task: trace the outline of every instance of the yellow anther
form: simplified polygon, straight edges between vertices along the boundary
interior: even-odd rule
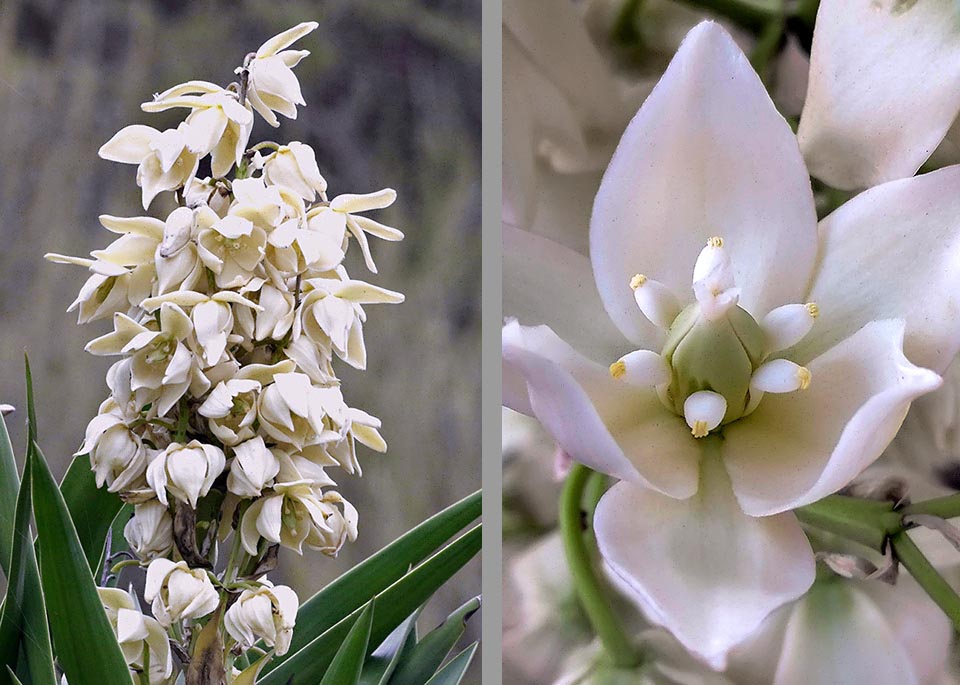
[[[723,239],[718,236],[714,236],[708,239],[707,244],[709,247],[718,248],[723,248]]]
[[[609,370],[610,374],[614,379],[618,379],[622,377],[626,374],[626,364],[622,361],[617,361],[610,365]]]
[[[816,319],[820,313],[818,304],[814,302],[810,302],[805,305],[805,307],[810,317]]]
[[[646,283],[647,279],[646,275],[639,274],[635,274],[632,278],[630,282],[630,286],[634,291],[641,287]]]
[[[707,436],[709,432],[708,427],[708,423],[703,420],[695,420],[691,430],[693,437],[698,438],[702,438]]]
[[[809,387],[811,380],[812,376],[810,371],[805,367],[800,366],[797,370],[797,375],[799,382],[799,390],[805,390]]]

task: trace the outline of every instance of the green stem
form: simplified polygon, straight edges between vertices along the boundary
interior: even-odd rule
[[[174,442],[182,444],[186,442],[186,436],[190,417],[189,412],[188,401],[184,395],[179,401],[179,408],[174,438]]]
[[[960,517],[960,494],[954,494],[911,504],[905,507],[902,511],[903,516],[919,514],[931,515],[946,519]]]
[[[618,44],[631,46],[640,44],[642,40],[641,35],[637,27],[637,18],[645,0],[625,0],[619,12],[618,12],[611,31],[611,37],[614,42]]]
[[[139,678],[142,685],[150,685],[150,649],[146,639],[144,642],[142,656],[142,670]]]
[[[863,499],[840,495],[832,495],[813,503],[795,510],[797,517],[804,523],[858,542],[878,551],[883,551],[889,535],[902,529],[901,513],[893,511],[893,503]]]
[[[916,545],[908,536],[906,532],[902,531],[889,538],[895,555],[917,582],[925,591],[940,607],[952,622],[955,630],[960,630],[960,597],[939,573]]]
[[[234,538],[224,573],[224,584],[233,583],[236,579],[242,566],[246,559],[246,553],[242,545],[242,540],[239,528],[233,531]]]
[[[618,667],[631,668],[639,665],[639,654],[625,634],[620,622],[613,609],[596,569],[585,539],[582,504],[585,490],[593,472],[583,465],[575,464],[571,470],[561,494],[559,524],[567,561],[580,602],[602,644]]]
[[[681,0],[685,4],[727,18],[744,27],[756,31],[762,31],[769,22],[781,15],[781,11],[774,3],[761,0]]]
[[[785,17],[781,15],[768,22],[759,35],[753,49],[750,53],[750,61],[755,70],[766,85],[765,73],[768,65],[778,50],[785,26]]]

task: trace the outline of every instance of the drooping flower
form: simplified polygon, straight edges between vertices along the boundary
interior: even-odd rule
[[[960,346],[957,296],[960,272],[952,257],[960,242],[954,220],[960,205],[949,190],[960,178],[957,167],[877,187],[847,203],[817,227],[810,182],[794,137],[743,54],[719,25],[704,22],[689,34],[664,76],[624,134],[597,194],[590,231],[592,269],[582,256],[532,234],[514,230],[526,277],[505,279],[505,312],[554,325],[526,328],[511,322],[503,330],[504,394],[507,406],[537,416],[570,457],[621,479],[600,501],[595,524],[603,560],[653,622],[666,626],[689,649],[720,668],[730,648],[747,637],[774,608],[803,594],[814,580],[813,554],[792,510],[841,488],[878,457],[897,431],[912,399],[939,387],[941,373]],[[602,364],[584,357],[563,339],[573,343]]]
[[[101,600],[126,662],[131,668],[131,675],[136,681],[146,665],[144,661],[145,653],[149,655],[149,667],[148,678],[151,685],[158,685],[165,682],[172,675],[173,663],[169,640],[166,631],[155,618],[143,615],[129,593],[115,588],[97,588]]]
[[[147,560],[166,555],[173,547],[173,523],[167,506],[156,499],[135,505],[134,514],[124,527],[124,536],[128,544],[140,559]]]
[[[281,656],[288,651],[294,628],[300,600],[291,588],[281,585],[275,586],[264,579],[260,588],[243,590],[224,615],[224,625],[231,636],[245,648],[251,647],[261,638],[268,647],[274,648],[276,655]]]
[[[144,596],[147,601],[151,602],[153,615],[165,628],[179,621],[200,618],[214,612],[221,598],[204,569],[190,569],[184,561],[174,562],[165,558],[157,558],[152,561],[147,569]]]
[[[213,445],[204,444],[195,439],[186,444],[172,442],[148,466],[146,475],[148,483],[154,490],[158,499],[165,505],[168,503],[167,492],[195,509],[199,498],[207,494],[216,479],[225,468],[225,456],[221,449]]]
[[[303,22],[275,36],[262,44],[247,67],[249,74],[249,83],[247,98],[254,109],[272,126],[279,127],[279,121],[273,112],[279,113],[290,119],[297,119],[297,105],[305,105],[298,80],[292,70],[310,52],[305,50],[286,50],[289,46],[318,27],[318,22]]]

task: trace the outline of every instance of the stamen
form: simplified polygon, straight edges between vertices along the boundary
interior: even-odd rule
[[[634,291],[634,298],[642,313],[655,325],[666,330],[670,326],[679,314],[681,309],[679,301],[667,286],[642,274],[637,274],[630,280],[630,286]]]
[[[812,328],[815,320],[819,314],[819,307],[815,302],[806,304],[790,304],[779,307],[769,312],[761,322],[761,327],[765,334],[767,343],[766,353],[770,354],[792,347],[801,341],[809,332]]]
[[[751,389],[774,393],[785,393],[808,389],[813,376],[808,369],[786,359],[776,359],[761,365],[754,373],[751,379]]]
[[[613,378],[627,382],[633,385],[650,387],[669,383],[671,379],[671,372],[669,366],[661,355],[649,350],[637,350],[626,355],[609,367],[610,373]]]
[[[722,422],[727,409],[726,399],[720,394],[710,391],[699,391],[690,395],[684,402],[684,417],[694,437],[699,438],[705,437]]]

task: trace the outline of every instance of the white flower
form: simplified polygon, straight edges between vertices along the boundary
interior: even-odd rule
[[[263,256],[267,238],[265,231],[249,220],[235,215],[228,215],[211,226],[200,231],[198,239],[199,258],[216,276],[217,286],[221,288],[232,288],[244,285],[249,281]]]
[[[87,426],[85,439],[83,444],[75,455],[88,454],[98,487],[103,487],[106,483],[109,492],[122,492],[142,477],[147,465],[147,454],[139,436],[127,427],[127,420],[114,400],[108,399],[101,407],[101,411]]]
[[[251,647],[261,638],[268,647],[274,648],[276,655],[281,656],[288,651],[299,606],[299,600],[294,590],[282,585],[274,586],[266,580],[262,580],[263,588],[244,590],[226,612],[224,616],[224,625],[231,636],[245,649]]]
[[[847,203],[817,226],[811,189],[795,139],[743,54],[718,25],[704,22],[690,33],[661,81],[628,128],[605,175],[594,206],[590,235],[593,278],[585,258],[544,239],[518,230],[524,278],[505,278],[505,314],[523,311],[557,328],[505,326],[503,343],[505,404],[538,417],[567,455],[623,480],[608,491],[597,508],[595,526],[603,560],[653,622],[667,626],[685,647],[720,668],[728,651],[750,634],[773,609],[803,594],[814,580],[813,553],[792,510],[839,490],[878,457],[897,431],[913,399],[940,386],[940,376],[907,360],[941,372],[960,348],[960,266],[953,257],[960,244],[956,227],[958,167],[874,188]],[[612,366],[609,370],[577,353],[562,337]]]
[[[168,129],[162,132],[145,125],[131,125],[124,128],[100,148],[99,155],[106,160],[138,165],[137,182],[142,190],[143,209],[147,208],[159,192],[172,190],[188,185],[198,169],[199,156],[187,146],[189,132],[187,124],[183,121],[177,129]]]
[[[142,614],[131,596],[127,592],[113,588],[97,588],[101,600],[126,662],[131,668],[131,675],[136,681],[137,673],[143,670],[144,646],[148,649],[150,659],[149,672],[149,682],[154,685],[165,682],[172,675],[173,663],[169,640],[165,630],[156,619]]]
[[[951,0],[824,0],[820,3],[812,45],[809,88],[797,135],[811,174],[836,188],[858,189],[913,175],[941,143],[960,113],[960,44],[956,33],[957,7]]]
[[[231,187],[235,200],[229,210],[229,214],[246,219],[266,231],[270,231],[274,228],[283,220],[285,201],[278,186],[266,185],[262,178],[235,179]],[[298,195],[297,199],[302,203],[302,199]]]
[[[262,437],[258,436],[234,447],[234,455],[227,481],[227,487],[229,491],[241,497],[259,497],[263,489],[271,484],[280,469],[280,463],[276,456],[266,447]]]
[[[803,598],[773,613],[751,639],[732,653],[729,674],[738,682],[790,685],[797,683],[870,683],[874,685],[936,685],[946,670],[952,635],[951,624],[942,611],[909,576],[902,574],[893,586],[877,581],[858,581],[833,577],[818,581]]]
[[[396,198],[396,191],[389,187],[375,192],[363,194],[344,194],[334,197],[330,202],[328,207],[319,207],[312,215],[312,221],[326,223],[330,232],[343,234],[344,227],[356,239],[361,250],[367,267],[373,274],[378,272],[371,254],[366,233],[387,241],[401,241],[405,235],[397,229],[380,223],[359,213],[388,207],[392,205]]]
[[[297,193],[306,200],[315,201],[317,194],[326,192],[327,184],[320,172],[313,149],[308,145],[295,141],[280,147],[263,160],[263,175],[268,184],[284,186]]]
[[[220,601],[220,597],[204,569],[190,569],[184,561],[175,563],[165,558],[159,558],[152,561],[147,569],[144,591],[144,598],[152,603],[152,612],[161,625],[168,627],[175,622],[200,618],[214,612]]]
[[[275,36],[262,44],[247,67],[249,74],[248,99],[253,108],[272,126],[279,127],[279,122],[273,112],[277,112],[291,119],[296,119],[297,113],[296,105],[305,105],[298,81],[292,70],[310,52],[303,50],[284,50],[289,46],[318,27],[317,22],[304,22]]]
[[[201,156],[211,154],[211,169],[214,177],[224,177],[233,165],[239,163],[246,148],[253,122],[252,112],[238,102],[235,95],[215,84],[203,81],[191,81],[171,88],[155,96],[154,100],[140,105],[144,112],[160,112],[171,108],[186,107],[192,110],[186,121],[186,144],[191,151]]]
[[[147,481],[154,490],[158,499],[165,505],[168,503],[167,493],[195,508],[199,498],[205,496],[225,466],[225,456],[222,450],[212,445],[203,444],[195,439],[184,445],[173,442],[151,462],[147,469]]]
[[[341,439],[341,435],[328,429],[323,422],[327,416],[341,417],[346,408],[337,388],[320,388],[312,386],[310,378],[302,373],[279,373],[274,376],[274,382],[262,390],[258,399],[258,413],[262,430],[275,440],[291,444],[300,449],[307,445]]]
[[[147,560],[166,555],[172,548],[174,543],[171,517],[167,506],[156,500],[152,500],[135,506],[134,514],[124,527],[124,536],[128,544],[140,559]]]
[[[404,301],[403,294],[385,289],[362,281],[347,279],[316,278],[306,280],[303,285],[304,294],[301,305],[299,322],[304,333],[316,344],[330,348],[342,359],[352,366],[362,369],[366,367],[366,351],[362,330],[366,315],[361,305],[377,303],[400,303]]]

